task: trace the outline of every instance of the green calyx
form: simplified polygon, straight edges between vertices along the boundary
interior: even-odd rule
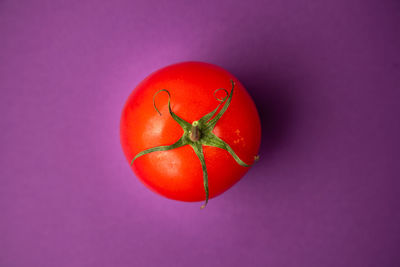
[[[201,164],[203,175],[203,182],[206,196],[205,203],[200,207],[203,208],[207,205],[209,197],[208,176],[203,150],[203,146],[210,146],[220,148],[226,150],[235,160],[238,164],[244,167],[248,167],[251,166],[247,164],[240,159],[229,145],[218,137],[212,132],[215,126],[230,105],[234,90],[234,83],[231,79],[232,88],[230,93],[225,89],[221,88],[214,91],[214,97],[216,100],[220,102],[215,109],[198,120],[191,123],[184,120],[178,116],[172,111],[170,103],[171,96],[168,90],[164,89],[159,90],[153,97],[153,104],[156,111],[161,115],[155,104],[155,98],[159,92],[165,92],[169,95],[168,102],[169,113],[172,117],[182,128],[184,132],[181,138],[172,145],[157,146],[140,152],[132,160],[131,165],[138,158],[149,153],[160,151],[166,151],[181,147],[186,145],[190,145],[199,159]],[[221,90],[225,91],[226,95],[223,99],[217,98],[215,94]],[[219,109],[223,103],[222,109]]]

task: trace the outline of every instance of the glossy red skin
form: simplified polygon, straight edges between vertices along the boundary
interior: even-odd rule
[[[168,112],[168,97],[165,92],[157,95],[156,104],[163,116],[160,116],[153,107],[153,95],[161,89],[167,89],[171,94],[171,105],[173,112],[188,122],[192,123],[213,110],[218,104],[213,95],[214,91],[219,88],[226,88],[230,93],[232,79],[235,83],[234,92],[230,106],[216,125],[213,132],[228,144],[245,163],[252,164],[260,146],[261,132],[260,121],[256,107],[250,96],[240,82],[231,74],[219,67],[211,64],[198,62],[185,62],[168,66],[153,73],[140,83],[130,95],[123,109],[120,127],[121,144],[129,164],[137,153],[152,147],[173,144],[182,136],[183,130],[172,118]],[[201,201],[205,199],[205,192],[203,184],[203,176],[200,161],[191,147],[188,145],[174,150],[149,153],[136,159],[132,167],[133,171],[142,182],[152,190],[168,198],[183,201]],[[229,153],[222,149],[213,147],[203,146],[208,175],[210,198],[214,197],[224,192],[238,181],[249,169],[238,164]],[[223,91],[218,91],[217,96],[224,97]]]

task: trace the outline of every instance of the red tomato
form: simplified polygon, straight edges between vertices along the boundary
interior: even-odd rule
[[[259,117],[255,105],[247,91],[234,76],[225,70],[212,64],[197,62],[185,62],[168,66],[153,73],[140,83],[130,95],[123,109],[120,126],[121,142],[125,154],[138,178],[150,189],[168,198],[183,201],[202,201],[219,195],[236,183],[248,170],[250,165],[256,160],[261,138],[261,129]],[[169,109],[169,98],[171,111]]]

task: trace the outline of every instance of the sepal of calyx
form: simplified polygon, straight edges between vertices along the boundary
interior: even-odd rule
[[[170,103],[171,95],[169,91],[165,89],[162,89],[155,93],[153,100],[153,105],[156,111],[161,115],[162,115],[155,104],[155,98],[159,92],[166,92],[168,95],[168,106],[169,112],[172,117],[182,128],[184,133],[181,138],[171,145],[163,145],[144,150],[138,153],[131,162],[131,165],[138,158],[149,153],[160,151],[165,151],[175,149],[187,145],[191,146],[200,161],[203,174],[203,181],[205,193],[205,203],[200,207],[203,208],[207,205],[209,197],[208,176],[203,150],[203,146],[208,146],[220,148],[226,150],[235,160],[238,164],[244,167],[249,167],[250,165],[242,161],[228,144],[213,133],[213,129],[219,120],[228,108],[231,102],[234,90],[235,83],[231,80],[232,87],[230,94],[226,89],[221,88],[214,91],[214,98],[220,102],[215,109],[198,120],[190,123],[181,118],[172,111]],[[216,97],[216,93],[221,90],[225,91],[226,95],[225,97],[221,99]],[[222,104],[223,105],[220,111],[217,113]]]

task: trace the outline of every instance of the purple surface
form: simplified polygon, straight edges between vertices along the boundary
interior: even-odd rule
[[[276,266],[400,266],[400,184],[399,180],[400,96],[400,6],[398,1],[358,0],[187,1],[4,1],[0,2],[0,147],[0,266],[66,266]],[[189,60],[205,61],[225,67],[242,81],[256,101],[263,122],[263,141],[260,160],[238,184],[221,196],[212,200],[205,210],[199,210],[201,203],[183,203],[165,199],[149,191],[135,178],[124,157],[119,142],[119,119],[123,104],[135,85],[151,72],[168,64]]]

